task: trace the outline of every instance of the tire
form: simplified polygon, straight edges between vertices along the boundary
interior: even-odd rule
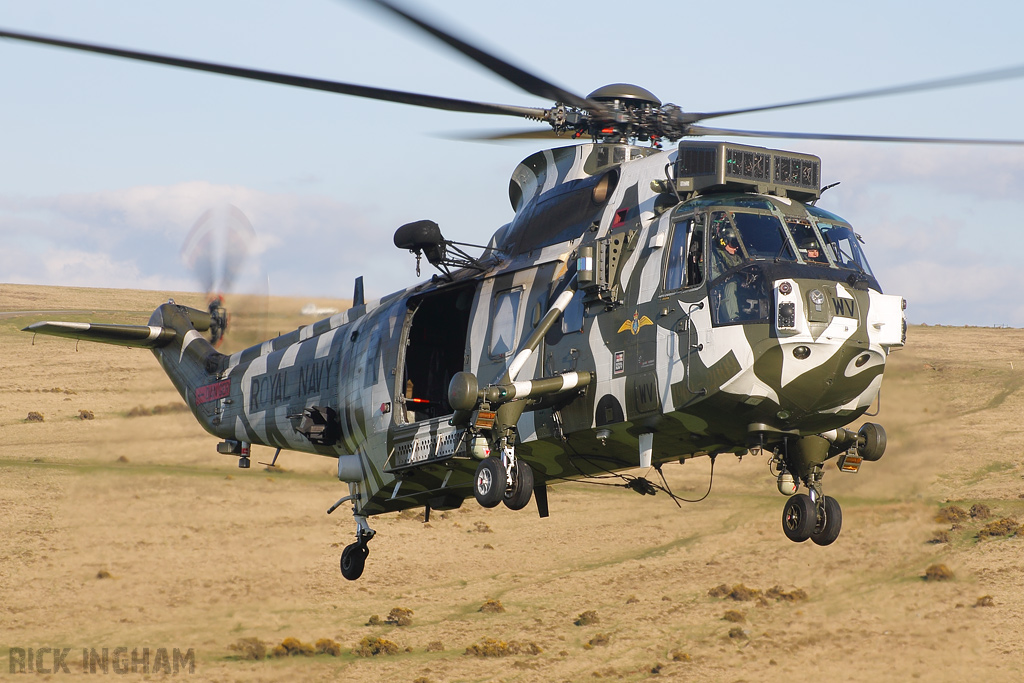
[[[879,460],[885,452],[887,442],[885,430],[881,425],[874,423],[866,423],[859,429],[859,436],[863,437],[864,441],[857,449],[858,453],[864,460],[873,461]]]
[[[358,579],[362,575],[365,565],[365,561],[368,554],[368,549],[365,544],[354,543],[345,547],[342,553],[340,561],[341,572],[344,578],[351,581]]]
[[[842,514],[840,505],[834,498],[824,495],[820,511],[817,517],[815,528],[812,532],[810,537],[813,542],[820,546],[827,546],[834,542],[839,536],[842,525]]]
[[[493,508],[502,502],[507,485],[505,466],[497,456],[489,456],[478,464],[474,478],[473,491],[476,499],[480,505],[486,508]]]
[[[513,478],[513,485],[504,492],[503,502],[510,510],[520,510],[526,507],[532,498],[534,483],[534,475],[531,467],[521,459],[517,457]]]
[[[795,542],[803,542],[809,539],[815,528],[817,521],[815,506],[807,494],[796,494],[789,498],[784,507],[782,522],[784,532],[787,538]]]

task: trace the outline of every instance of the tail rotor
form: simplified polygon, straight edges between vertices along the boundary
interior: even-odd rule
[[[195,276],[206,295],[210,317],[210,342],[216,347],[220,345],[229,326],[230,318],[224,303],[224,293],[230,293],[243,269],[256,241],[256,234],[249,220],[241,210],[229,203],[206,210],[195,222],[185,240],[181,250],[182,262]]]

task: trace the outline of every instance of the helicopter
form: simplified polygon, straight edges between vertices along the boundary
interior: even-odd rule
[[[500,105],[328,81],[0,30],[0,37],[214,73],[436,109],[525,118],[547,128],[494,137],[564,137],[576,143],[531,154],[515,168],[508,189],[515,217],[479,248],[445,239],[437,222],[425,219],[398,227],[393,243],[439,271],[431,281],[368,302],[357,280],[352,308],[234,354],[220,354],[203,334],[216,331],[215,313],[167,302],[155,310],[147,325],[39,322],[24,328],[29,332],[151,349],[202,427],[221,440],[216,449],[248,468],[252,444],[334,457],[348,491],[327,512],[350,502],[357,531],[339,560],[344,578],[361,577],[375,532],[368,522],[375,515],[421,506],[426,512],[459,508],[471,495],[481,506],[521,510],[534,500],[540,516],[548,516],[547,488],[554,483],[705,457],[763,451],[770,457],[778,490],[785,495],[782,530],[791,541],[830,545],[842,528],[841,505],[823,492],[826,462],[849,474],[885,454],[885,430],[874,422],[849,430],[877,399],[888,354],[906,344],[905,301],[882,291],[851,223],[817,206],[822,190],[820,157],[738,143],[699,141],[700,136],[1009,145],[1022,141],[809,134],[715,128],[700,123],[718,117],[962,85],[963,77],[760,107],[713,112],[686,112],[639,86],[613,83],[582,97],[521,69],[384,0],[372,3],[431,35],[525,91],[555,104],[549,108]],[[1003,70],[973,75],[971,83],[1021,76]],[[627,481],[639,493],[654,493],[659,487],[641,476]]]

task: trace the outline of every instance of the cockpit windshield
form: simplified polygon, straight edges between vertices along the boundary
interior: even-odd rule
[[[792,237],[797,246],[801,259],[807,264],[828,266],[829,262],[818,236],[808,220],[794,218],[787,218],[786,223]]]
[[[860,239],[845,220],[813,206],[779,197],[722,194],[695,198],[680,205],[673,216],[669,250],[664,262],[663,292],[707,287],[713,326],[770,322],[775,310],[772,303],[774,283],[783,278],[800,278],[846,282],[852,286],[878,286],[860,246]]]
[[[728,210],[711,211],[710,218],[710,244],[712,253],[711,266],[711,278],[714,279],[745,262],[756,260],[775,260],[796,261],[795,256],[785,234],[781,221],[771,213],[752,213]]]
[[[849,225],[842,219],[837,216],[817,207],[807,206],[807,210],[814,218],[824,240],[826,249],[838,267],[862,272],[874,277],[859,243],[859,238]]]

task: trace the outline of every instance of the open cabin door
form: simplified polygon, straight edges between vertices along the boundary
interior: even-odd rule
[[[399,359],[402,370],[401,381],[396,391],[397,402],[402,407],[395,419],[400,423],[412,423],[450,416],[453,412],[448,400],[448,385],[455,374],[464,370],[466,365],[466,339],[475,286],[448,289],[428,294],[417,300],[412,300],[405,322],[404,358]]]
[[[453,411],[448,400],[448,386],[453,376],[467,367],[467,336],[472,307],[478,283],[474,282],[427,293],[411,299],[404,322],[396,375],[394,425],[388,440],[392,453],[388,470],[395,471],[446,459],[467,449],[462,429],[448,424]]]

